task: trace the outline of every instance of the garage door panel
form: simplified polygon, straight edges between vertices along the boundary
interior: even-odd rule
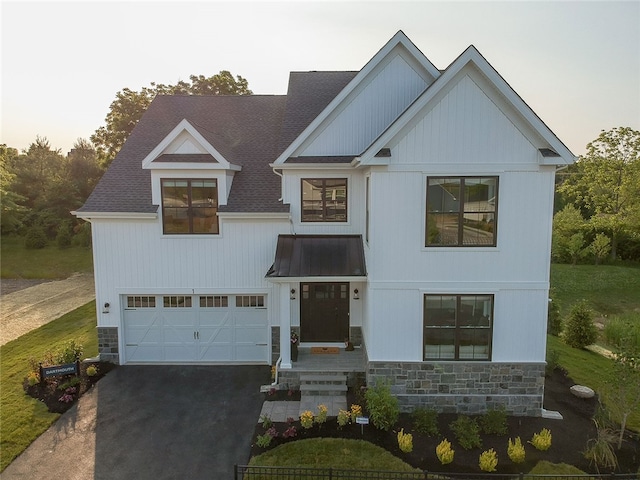
[[[125,344],[125,362],[250,362],[267,363],[269,358],[268,345],[269,334],[267,309],[263,307],[265,297],[252,295],[228,296],[224,303],[218,303],[218,297],[208,297],[206,302],[193,295],[190,305],[184,302],[177,307],[170,307],[161,302],[162,296],[157,295],[155,304],[145,308],[125,309],[124,316]],[[123,300],[127,305],[127,296]]]

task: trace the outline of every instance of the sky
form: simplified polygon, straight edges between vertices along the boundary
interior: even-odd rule
[[[173,84],[192,75],[211,76],[224,69],[248,79],[250,89],[257,94],[286,94],[289,71],[330,70],[360,70],[397,31],[401,29],[438,69],[444,69],[472,43],[575,155],[585,154],[587,144],[605,130],[624,125],[640,131],[640,1],[513,1],[498,2],[426,1],[394,2],[372,1],[205,2],[133,1],[1,2],[1,116],[0,143],[23,151],[39,136],[47,138],[52,147],[67,153],[79,137],[87,139],[102,125],[117,92],[126,87],[137,91],[153,82]]]

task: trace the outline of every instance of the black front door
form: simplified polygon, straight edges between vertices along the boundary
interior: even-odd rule
[[[344,342],[349,336],[349,283],[302,283],[301,288],[301,342]]]

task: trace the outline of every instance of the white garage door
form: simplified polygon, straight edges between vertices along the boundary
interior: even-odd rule
[[[154,296],[124,296],[124,325],[125,359],[127,363],[157,362],[196,363],[219,362],[235,362],[268,363],[268,318],[264,295],[158,295]]]

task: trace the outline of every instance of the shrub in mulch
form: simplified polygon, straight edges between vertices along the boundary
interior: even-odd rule
[[[27,377],[22,384],[26,394],[43,402],[51,413],[64,413],[72,407],[82,395],[91,389],[94,384],[118,365],[108,362],[80,363],[80,375],[68,375],[56,377],[50,377],[41,382],[30,385]],[[95,367],[96,371],[95,375],[87,375],[87,369],[91,366]]]

